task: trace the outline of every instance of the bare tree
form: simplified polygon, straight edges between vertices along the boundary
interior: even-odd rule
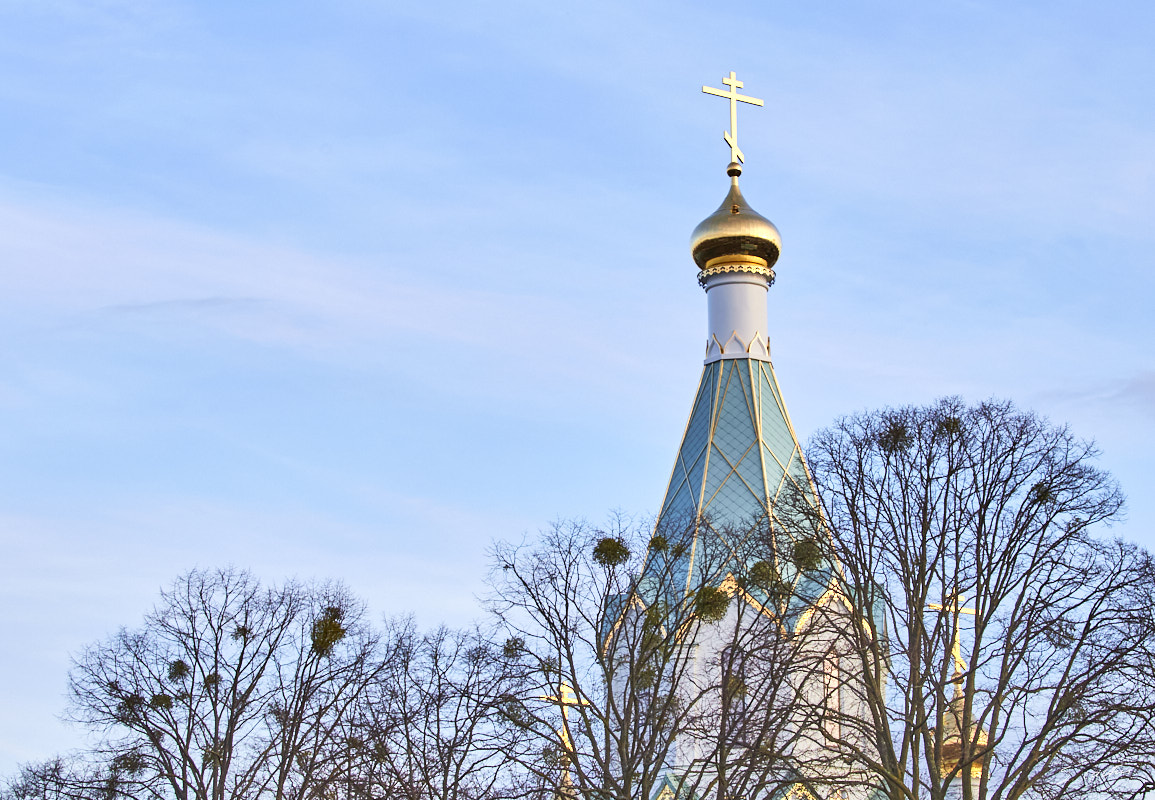
[[[351,726],[360,757],[350,774],[366,797],[397,797],[406,800],[497,800],[525,795],[528,789],[525,772],[517,767],[527,756],[528,736],[508,708],[510,693],[520,683],[521,673],[480,630],[455,630],[443,627],[420,633],[411,617],[387,621],[383,639],[384,666]]]
[[[618,519],[606,530],[579,524],[557,524],[532,544],[496,546],[489,605],[506,639],[507,654],[525,665],[525,682],[515,700],[526,729],[538,736],[547,757],[526,765],[561,796],[630,800],[652,797],[667,788],[677,796],[760,797],[793,785],[789,759],[806,721],[798,716],[802,694],[790,677],[803,653],[792,631],[802,595],[824,584],[805,577],[821,565],[808,563],[788,580],[781,565],[771,563],[770,529],[764,524],[694,540],[710,521],[697,519],[659,530],[632,528]],[[729,541],[724,550],[703,542]]]
[[[844,418],[812,440],[807,457],[821,496],[821,511],[799,497],[789,518],[830,547],[831,560],[839,565],[844,602],[823,607],[827,623],[843,630],[842,666],[824,698],[854,692],[853,712],[835,702],[831,726],[816,728],[816,743],[832,745],[816,755],[867,771],[870,783],[893,800],[948,797],[981,798],[1138,797],[1155,787],[1155,566],[1146,551],[1096,532],[1121,517],[1123,498],[1111,476],[1095,466],[1095,446],[1005,402],[988,402],[971,407],[951,398],[928,407],[907,407]]]
[[[364,623],[362,607],[341,586],[288,584],[278,588],[264,588],[248,573],[232,570],[193,571],[175,581],[138,630],[122,630],[106,642],[89,647],[76,659],[70,678],[70,717],[95,733],[98,741],[84,759],[93,771],[116,777],[116,795],[194,800],[316,797],[341,779],[348,748],[340,723],[351,714],[378,670],[375,639]]]
[[[17,775],[7,781],[0,795],[5,800],[113,800],[118,797],[133,795],[133,782],[131,778],[126,780],[119,765],[94,765],[80,758],[57,757],[44,762],[24,765]]]

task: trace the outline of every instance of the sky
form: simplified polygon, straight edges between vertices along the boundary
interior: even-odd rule
[[[1127,521],[1110,532],[1155,549],[1155,355],[1151,306],[1155,291],[1155,5],[1143,2],[935,2],[497,2],[0,0],[0,564],[0,774],[78,745],[82,734],[62,722],[71,656],[143,617],[173,578],[192,568],[238,565],[273,583],[289,577],[343,580],[379,616],[413,612],[423,625],[475,620],[491,542],[526,536],[558,519],[604,520],[615,511],[644,522],[658,510],[701,370],[706,305],[687,246],[690,232],[725,196],[727,102],[700,93],[733,70],[765,107],[739,109],[745,199],[781,229],[784,248],[768,303],[774,366],[802,440],[846,413],[949,396],[1009,398],[1094,441],[1129,497]]]

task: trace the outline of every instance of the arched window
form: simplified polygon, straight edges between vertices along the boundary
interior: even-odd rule
[[[745,737],[745,731],[747,720],[748,685],[746,668],[747,654],[741,647],[731,645],[724,648],[721,654],[722,698],[722,719],[727,738],[733,741],[742,741]]]
[[[824,656],[822,673],[824,705],[823,728],[828,737],[838,740],[841,736],[842,688],[843,680],[839,655],[832,649]]]

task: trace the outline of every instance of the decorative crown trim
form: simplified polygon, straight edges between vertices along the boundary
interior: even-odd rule
[[[720,274],[742,272],[765,276],[768,280],[769,285],[773,285],[775,278],[773,267],[751,263],[729,263],[707,267],[700,271],[697,276],[699,284],[704,288],[709,277]]]

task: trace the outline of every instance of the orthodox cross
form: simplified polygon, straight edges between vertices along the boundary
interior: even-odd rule
[[[569,773],[570,754],[573,750],[572,743],[569,733],[569,707],[589,705],[589,701],[578,697],[571,687],[564,680],[559,682],[559,690],[557,696],[543,696],[539,699],[549,702],[555,703],[560,707],[563,720],[562,726],[557,732],[563,746],[561,783],[563,787],[569,787],[571,783]]]
[[[737,80],[735,72],[731,71],[728,77],[723,79],[722,83],[730,88],[726,91],[704,86],[702,92],[730,99],[730,129],[724,132],[724,140],[731,146],[732,162],[744,162],[744,156],[737,143],[737,103],[742,101],[759,107],[763,106],[763,100],[739,94],[737,90],[743,87],[743,82]]]
[[[956,685],[966,669],[966,662],[962,659],[959,626],[959,614],[977,615],[977,609],[961,607],[960,603],[965,601],[965,597],[960,594],[955,589],[949,596],[949,603],[945,605],[934,603],[928,604],[927,608],[931,610],[948,611],[952,613],[952,638],[953,642],[952,653],[955,665],[955,679]]]

